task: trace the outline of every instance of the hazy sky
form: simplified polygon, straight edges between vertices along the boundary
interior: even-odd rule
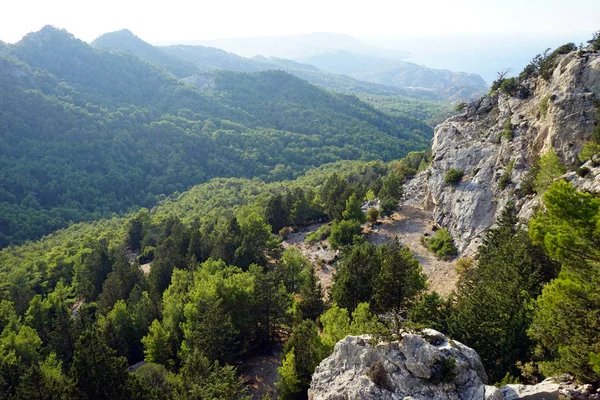
[[[157,43],[187,40],[298,34],[316,32],[330,32],[343,33],[362,38],[387,37],[391,38],[412,35],[457,33],[521,32],[549,33],[592,32],[600,29],[600,0],[462,0],[458,1],[440,0],[370,0],[304,0],[300,1],[280,0],[170,0],[166,1],[144,0],[104,0],[100,1],[72,0],[4,0],[0,17],[0,40],[14,42],[30,31],[35,31],[48,24],[66,29],[80,39],[90,41],[102,33],[128,28],[146,41]]]

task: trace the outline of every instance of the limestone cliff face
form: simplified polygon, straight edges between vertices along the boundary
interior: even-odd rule
[[[585,143],[589,141],[596,124],[597,112],[593,102],[600,100],[600,53],[574,51],[560,57],[551,79],[533,78],[523,82],[520,95],[495,94],[468,105],[462,114],[450,118],[436,128],[432,146],[432,161],[426,177],[425,207],[433,211],[436,222],[448,229],[455,239],[458,247],[463,253],[472,254],[480,243],[485,230],[491,226],[508,201],[513,200],[520,211],[520,217],[525,218],[531,216],[533,207],[539,199],[520,195],[521,184],[525,175],[529,171],[536,157],[553,147],[565,166],[574,166],[577,162],[577,155]],[[444,184],[444,177],[449,168],[461,169],[466,174],[458,185]],[[499,180],[511,164],[510,184],[503,189],[499,185]],[[507,129],[512,132],[512,139],[506,137],[504,133]],[[590,185],[597,190],[600,185]]]

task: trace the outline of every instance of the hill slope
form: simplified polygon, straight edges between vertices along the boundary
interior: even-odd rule
[[[342,51],[335,51],[314,55],[303,60],[323,70],[334,73],[347,75],[357,79],[393,87],[421,89],[432,91],[447,99],[454,100],[462,98],[470,98],[479,96],[487,91],[487,84],[479,75],[461,72],[454,72],[446,70],[428,68],[417,64],[380,57],[355,54],[350,52]]]
[[[342,159],[393,159],[401,157],[411,150],[426,149],[432,129],[416,120],[387,116],[353,97],[332,94],[282,72],[262,72],[251,75],[221,72],[211,76],[216,85],[209,90],[200,91],[163,70],[130,54],[91,47],[64,31],[46,27],[39,32],[27,35],[23,40],[0,51],[0,84],[4,105],[0,120],[2,135],[0,139],[2,180],[0,184],[0,246],[38,237],[73,222],[97,218],[127,211],[132,207],[151,206],[159,195],[173,193],[218,176],[259,177],[269,180],[292,178],[315,166]]]

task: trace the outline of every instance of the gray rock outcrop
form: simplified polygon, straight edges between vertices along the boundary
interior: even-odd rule
[[[585,143],[590,140],[598,118],[597,103],[600,98],[600,53],[575,51],[560,57],[551,79],[533,78],[522,82],[522,95],[493,94],[469,105],[463,113],[450,118],[436,128],[432,146],[432,162],[427,172],[428,176],[424,204],[434,215],[434,219],[442,226],[448,228],[461,252],[473,253],[480,243],[484,233],[493,223],[509,200],[513,200],[520,211],[520,218],[529,218],[538,199],[521,195],[521,185],[535,158],[551,148],[555,150],[564,165],[571,166],[577,162],[577,156]],[[452,168],[463,170],[465,174],[461,182],[455,185],[444,184],[445,173]],[[600,191],[600,185],[588,178],[586,189]],[[508,185],[504,187],[498,183],[505,173],[510,179]]]
[[[531,400],[577,399],[594,400],[600,399],[599,391],[588,385],[576,385],[569,376],[548,379],[536,385],[525,385],[511,384],[499,388],[487,385],[487,376],[478,354],[472,349],[434,330],[426,329],[421,334],[405,333],[400,340],[392,342],[373,345],[369,336],[348,336],[336,344],[332,355],[321,362],[314,372],[308,395],[311,400],[502,400],[526,399]]]
[[[332,355],[324,360],[315,370],[309,392],[309,398],[316,400],[385,399],[428,399],[451,400],[484,398],[486,391],[487,376],[479,357],[474,350],[458,342],[454,342],[439,332],[432,330],[425,330],[423,335],[405,334],[401,340],[388,343],[381,343],[374,346],[370,344],[368,336],[349,336],[337,343]]]

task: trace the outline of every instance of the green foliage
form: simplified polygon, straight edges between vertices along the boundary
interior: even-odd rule
[[[577,46],[573,43],[568,43],[561,46],[556,49],[548,55],[544,54],[544,56],[540,63],[539,68],[539,73],[542,78],[546,80],[550,79],[553,72],[557,65],[558,61],[558,57],[561,55],[567,54],[573,51],[577,50]]]
[[[318,242],[326,239],[330,236],[331,232],[331,225],[327,224],[320,226],[316,231],[306,236],[305,241],[308,244],[314,244]]]
[[[378,194],[380,198],[390,198],[398,201],[402,198],[403,189],[402,185],[405,179],[405,175],[402,171],[401,166],[405,164],[400,164],[399,169],[391,171],[383,180],[381,189]],[[410,175],[416,173],[416,167],[413,171]]]
[[[295,247],[291,246],[284,251],[280,264],[275,271],[279,274],[281,280],[285,285],[287,289],[290,293],[294,293],[298,292],[303,281],[302,272],[312,267],[302,252]]]
[[[361,223],[366,222],[366,217],[362,210],[362,205],[361,201],[357,198],[356,194],[353,193],[346,202],[346,209],[343,211],[342,216],[344,220],[355,220]]]
[[[578,155],[578,157],[581,162],[585,162],[591,159],[595,155],[600,153],[600,144],[598,144],[594,142],[589,142],[587,143],[586,143],[581,151]]]
[[[480,356],[492,381],[500,381],[508,371],[515,375],[519,375],[514,363],[520,360],[527,360],[533,346],[526,333],[532,318],[531,302],[540,294],[542,285],[555,277],[557,272],[557,265],[548,258],[541,248],[532,244],[526,232],[517,226],[517,221],[513,207],[507,207],[497,222],[496,227],[489,230],[479,250],[477,266],[466,271],[459,278],[454,308],[448,319],[449,332],[452,337],[475,349]]]
[[[503,80],[499,88],[502,93],[508,94],[512,96],[512,95],[516,94],[517,91],[519,87],[519,83],[517,79],[513,77]]]
[[[463,102],[461,102],[455,107],[455,111],[460,112],[464,110],[467,106],[467,103]]]
[[[538,111],[541,116],[544,117],[546,116],[549,106],[550,101],[550,97],[548,94],[541,99],[539,104],[538,107]]]
[[[383,217],[391,216],[398,206],[398,201],[390,197],[385,197],[380,200],[380,215]]]
[[[460,182],[460,181],[464,175],[464,171],[451,168],[446,173],[444,177],[444,182],[449,185],[455,185]]]
[[[437,371],[437,374],[431,377],[432,383],[448,383],[453,381],[459,373],[457,366],[457,360],[452,356],[442,358],[438,361],[440,367]]]
[[[299,388],[301,392],[305,392],[308,388],[312,374],[315,368],[325,356],[325,354],[321,340],[319,336],[317,327],[314,321],[310,320],[303,320],[294,327],[287,342],[284,347],[284,353],[286,358],[288,353],[293,351],[294,355],[292,359],[294,362],[294,368],[288,368],[289,373],[295,370],[295,378],[289,379],[287,383],[298,382],[291,387]],[[293,377],[291,373],[286,376]]]
[[[379,216],[379,211],[374,207],[372,207],[368,210],[367,215],[367,219],[371,224],[373,226],[376,224]]]
[[[301,383],[296,370],[296,361],[294,351],[294,347],[286,353],[281,367],[278,367],[279,380],[276,384],[278,391],[278,398],[282,400],[287,400],[294,399],[296,395],[300,393],[302,389],[300,384]]]
[[[555,179],[556,179],[566,172],[566,168],[560,163],[560,160],[554,150],[551,149],[541,156],[538,164],[539,170],[533,182],[535,191],[537,193],[544,193]]]
[[[340,221],[334,221],[331,228],[331,233],[329,237],[329,242],[331,246],[335,249],[341,248],[345,246],[350,245],[355,242],[355,238],[359,236],[363,232],[359,221],[355,220],[342,220]]]
[[[149,363],[155,363],[165,365],[169,365],[169,362],[172,357],[170,353],[170,333],[164,329],[160,322],[158,320],[154,320],[151,325],[147,336],[143,337],[141,341],[144,346],[144,360]]]
[[[321,284],[312,266],[310,266],[303,271],[303,280],[299,292],[300,297],[299,304],[299,308],[304,318],[315,320],[320,316],[324,309],[323,296],[323,292]]]
[[[512,140],[513,136],[513,129],[511,121],[511,114],[510,112],[507,118],[504,123],[503,127],[502,136],[508,141]]]
[[[499,189],[504,190],[512,181],[511,182],[511,177],[513,170],[514,164],[514,160],[511,160],[507,166],[498,183]]]
[[[447,320],[450,313],[451,304],[440,296],[437,292],[434,291],[430,293],[423,293],[420,297],[410,309],[408,315],[409,320],[414,323],[443,332],[448,332]]]
[[[388,161],[404,156],[411,150],[424,150],[432,134],[432,128],[411,118],[387,115],[353,97],[331,93],[279,71],[267,71],[255,74],[216,72],[208,78],[216,83],[211,90],[201,91],[176,79],[165,71],[130,54],[95,49],[66,33],[47,27],[41,32],[29,35],[16,45],[9,45],[0,56],[0,63],[7,64],[22,78],[0,82],[3,95],[12,112],[1,114],[0,125],[6,128],[0,144],[6,150],[0,166],[6,177],[0,188],[0,247],[37,238],[74,222],[109,217],[114,213],[123,214],[135,208],[154,206],[161,195],[180,192],[214,177],[259,177],[271,181],[294,178],[311,168],[330,162],[347,159],[381,159]],[[137,249],[136,231],[132,230],[131,244]],[[76,68],[73,59],[80,60]]]
[[[372,297],[378,310],[385,311],[391,311],[398,313],[407,309],[419,292],[426,288],[426,277],[422,272],[417,259],[413,255],[408,247],[402,247],[397,239],[392,242],[392,243],[380,246],[378,250],[381,265],[377,277],[373,283],[373,292]]]
[[[594,196],[576,191],[569,183],[559,181],[551,185],[543,197],[545,210],[538,212],[530,222],[530,234],[533,241],[544,246],[550,255],[561,262],[561,271],[558,278],[545,287],[536,304],[535,314],[529,333],[539,344],[547,359],[539,365],[544,374],[569,372],[582,381],[596,381],[600,376],[596,370],[597,365],[595,356],[598,352],[600,343],[598,319],[600,307],[597,290],[600,279],[598,264],[600,260],[598,222],[600,215],[600,200]]]
[[[338,265],[334,277],[334,283],[332,287],[330,296],[334,303],[340,307],[352,311],[357,307],[359,303],[365,302],[370,303],[373,290],[373,285],[379,273],[380,269],[381,261],[378,255],[376,246],[368,243],[359,243],[347,249],[342,260]]]
[[[455,257],[458,253],[458,249],[455,247],[453,238],[449,233],[447,229],[439,229],[431,238],[425,239],[425,243],[429,250],[435,254],[439,259],[449,260]]]
[[[596,51],[600,50],[600,31],[598,31],[593,34],[592,39],[590,39],[587,43],[591,45],[594,50]]]

